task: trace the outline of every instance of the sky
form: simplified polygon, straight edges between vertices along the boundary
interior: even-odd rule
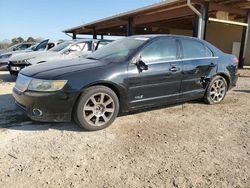
[[[21,36],[26,39],[30,36],[36,38],[41,37],[44,39],[50,39],[54,40],[63,39],[68,39],[70,38],[61,31],[63,30],[80,25],[110,16],[127,11],[128,11],[155,3],[160,2],[160,0],[104,0],[106,1],[98,0],[0,0],[0,41],[7,39],[11,40],[12,38]]]

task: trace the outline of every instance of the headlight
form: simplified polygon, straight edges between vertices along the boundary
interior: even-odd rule
[[[2,55],[1,54],[0,59],[3,59],[8,58],[12,56],[12,54],[8,54],[4,55]]]
[[[50,91],[56,91],[60,90],[66,85],[67,81],[65,80],[44,80],[36,79],[32,79],[28,86],[28,90],[35,91],[45,91],[43,92]]]
[[[21,60],[17,61],[17,64],[29,64],[28,60],[26,58],[25,60]]]

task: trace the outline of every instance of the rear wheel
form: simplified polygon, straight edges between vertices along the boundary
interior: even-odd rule
[[[87,88],[82,94],[75,109],[74,114],[74,119],[77,124],[81,127],[87,130],[93,131],[103,129],[111,125],[117,116],[119,111],[119,101],[117,95],[109,88],[102,86],[92,86],[94,87]]]
[[[227,91],[227,83],[225,79],[221,76],[215,76],[211,81],[208,87],[204,98],[206,103],[209,104],[217,104],[221,102],[222,102],[226,95]]]

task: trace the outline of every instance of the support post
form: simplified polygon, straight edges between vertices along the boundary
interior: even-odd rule
[[[198,33],[199,21],[199,17],[196,15],[195,14],[194,21],[193,33],[193,37],[197,37],[196,38],[198,37]]]
[[[104,35],[102,33],[101,38],[102,41],[104,39]]]
[[[243,28],[242,35],[241,44],[239,58],[239,68],[243,68],[244,67],[246,54],[248,39],[249,30],[250,18],[250,11],[249,9],[247,15],[246,19],[246,23],[248,23],[248,26],[244,26]]]
[[[134,35],[134,21],[132,17],[130,17],[128,18],[127,29],[127,36],[131,36]]]
[[[209,2],[207,1],[205,1],[203,8],[202,19],[202,23],[203,21],[202,26],[202,32],[201,30],[202,34],[201,35],[203,40],[207,39],[206,38],[207,26],[208,20],[209,14],[208,16],[209,10]]]
[[[97,39],[97,33],[95,28],[94,27],[92,32],[93,34],[93,39]]]
[[[76,39],[76,33],[73,33],[72,39]]]

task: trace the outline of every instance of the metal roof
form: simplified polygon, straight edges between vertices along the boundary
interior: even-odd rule
[[[157,23],[158,24],[164,21],[162,17],[160,20],[155,19],[148,19],[148,23],[146,23],[147,21],[137,23],[137,20],[142,20],[144,16],[150,17],[150,15],[159,15],[165,13],[166,17],[165,16],[165,21],[163,25],[167,23],[166,20],[170,23],[174,18],[180,19],[181,15],[184,20],[190,17],[190,16],[194,16],[194,13],[188,8],[186,4],[187,0],[166,0],[161,2],[157,3],[130,11],[122,13],[102,19],[92,22],[75,27],[64,30],[63,32],[67,33],[86,34],[91,34],[94,28],[101,32],[105,33],[110,32],[114,31],[115,32],[120,33],[119,27],[125,26],[127,23],[127,21],[130,17],[135,18],[135,25],[144,25],[151,23]],[[219,7],[224,10],[228,11],[231,10],[235,13],[242,16],[247,13],[246,9],[250,9],[250,0],[209,0],[210,4],[212,4],[211,13],[215,8]],[[192,2],[199,4],[204,3],[205,0],[192,0]],[[113,30],[115,26],[117,31]]]

